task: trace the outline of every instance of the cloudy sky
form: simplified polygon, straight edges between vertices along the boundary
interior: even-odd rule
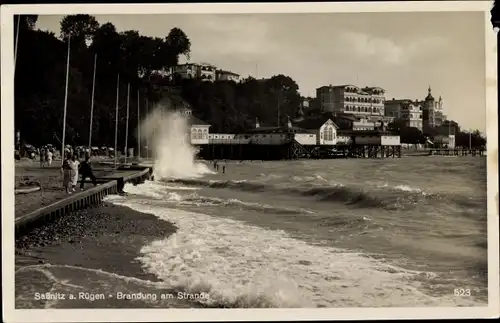
[[[329,13],[307,14],[234,14],[218,15],[206,14],[180,15],[108,15],[95,16],[100,23],[112,22],[118,31],[137,30],[144,35],[165,37],[171,28],[180,27],[188,36],[192,42],[191,62],[208,62],[244,76],[268,77],[280,73],[292,77],[299,85],[301,94],[305,96],[315,96],[315,89],[324,85],[354,84],[360,86],[378,86],[386,89],[386,98],[424,99],[430,84],[435,99],[442,95],[445,113],[466,128],[486,130],[484,16],[482,12],[409,12],[405,13]],[[63,16],[39,16],[37,28],[59,32],[59,23]]]

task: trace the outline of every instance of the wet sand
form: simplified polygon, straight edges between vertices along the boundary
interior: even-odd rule
[[[76,293],[80,291],[96,293],[110,293],[109,287],[112,279],[121,280],[122,292],[137,293],[146,291],[144,286],[159,281],[154,275],[145,272],[136,258],[140,255],[140,249],[153,241],[163,239],[175,232],[177,228],[173,224],[163,221],[152,215],[140,213],[128,208],[105,203],[98,206],[75,212],[42,227],[37,228],[28,234],[17,238],[15,243],[16,257],[16,276],[15,280],[16,308],[109,308],[194,307],[184,301],[173,300],[152,304],[139,300],[118,300],[110,298],[92,302],[88,300],[36,300],[33,294],[47,292]],[[103,275],[107,277],[107,281],[102,279]],[[155,288],[156,293],[161,292]],[[165,289],[164,292],[172,292]]]

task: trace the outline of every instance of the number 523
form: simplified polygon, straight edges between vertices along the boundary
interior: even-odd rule
[[[471,296],[471,290],[469,289],[460,288],[456,288],[455,290],[454,288],[454,296]]]

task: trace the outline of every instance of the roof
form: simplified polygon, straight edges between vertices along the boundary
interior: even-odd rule
[[[390,100],[386,100],[385,102],[386,104],[389,103],[401,103],[410,102],[413,100],[407,99],[394,99],[394,98]]]
[[[316,130],[320,128],[322,126],[329,120],[333,121],[332,119],[326,116],[319,116],[317,117],[307,118],[297,124],[300,128],[312,130],[312,129]],[[338,129],[339,128],[334,122],[334,126]]]
[[[376,130],[355,130],[357,131],[352,131],[352,134],[355,135],[393,135],[392,133],[388,131]]]
[[[218,70],[217,73],[226,74],[232,75],[235,76],[241,76],[238,74],[230,71],[222,70]]]
[[[338,135],[395,135],[388,131],[383,131],[378,129],[372,130],[358,130],[346,129],[342,129],[337,131]]]
[[[426,98],[425,99],[426,101],[433,100],[434,100],[434,98],[431,93],[431,87],[429,86],[428,90],[428,94]]]
[[[345,119],[351,121],[359,121],[359,118],[355,117],[353,114],[337,113],[334,117],[333,115],[334,120],[336,118]]]
[[[286,126],[276,127],[278,126],[270,127],[261,127],[248,130],[246,133],[287,133],[291,130],[292,132],[299,133],[312,133],[310,130],[299,127],[295,127],[293,126],[290,128]]]
[[[187,118],[189,126],[195,125],[202,126],[209,126],[211,125],[191,115]]]

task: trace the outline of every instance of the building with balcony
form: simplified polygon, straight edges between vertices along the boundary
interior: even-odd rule
[[[234,73],[230,71],[221,70],[217,70],[216,73],[216,80],[225,81],[231,81],[238,82],[240,79],[240,75],[236,73]]]
[[[385,90],[378,87],[367,87],[361,88],[354,85],[346,85],[334,86],[330,85],[317,88],[316,92],[320,107],[322,113],[326,112],[347,113],[357,116],[370,117],[380,117],[384,116],[384,112]]]
[[[205,63],[187,63],[185,64],[178,65],[170,71],[161,73],[164,76],[169,76],[173,74],[177,74],[179,76],[184,79],[200,79],[204,81],[215,81],[217,78],[217,67],[211,64]]]
[[[181,78],[186,79],[192,79],[197,78],[198,74],[198,68],[197,64],[191,64],[187,63],[189,64],[185,64],[179,65],[177,66],[173,69],[175,74],[178,74]]]
[[[197,64],[198,72],[198,78],[204,81],[215,81],[217,78],[216,72],[218,68],[214,65],[207,63],[199,63],[201,64]]]
[[[393,117],[398,120],[402,120],[406,127],[413,127],[419,129],[421,132],[423,128],[423,109],[422,104],[419,100],[414,101],[407,99],[401,99],[397,100],[393,98],[394,99],[386,101],[385,106],[385,110],[386,116]]]

